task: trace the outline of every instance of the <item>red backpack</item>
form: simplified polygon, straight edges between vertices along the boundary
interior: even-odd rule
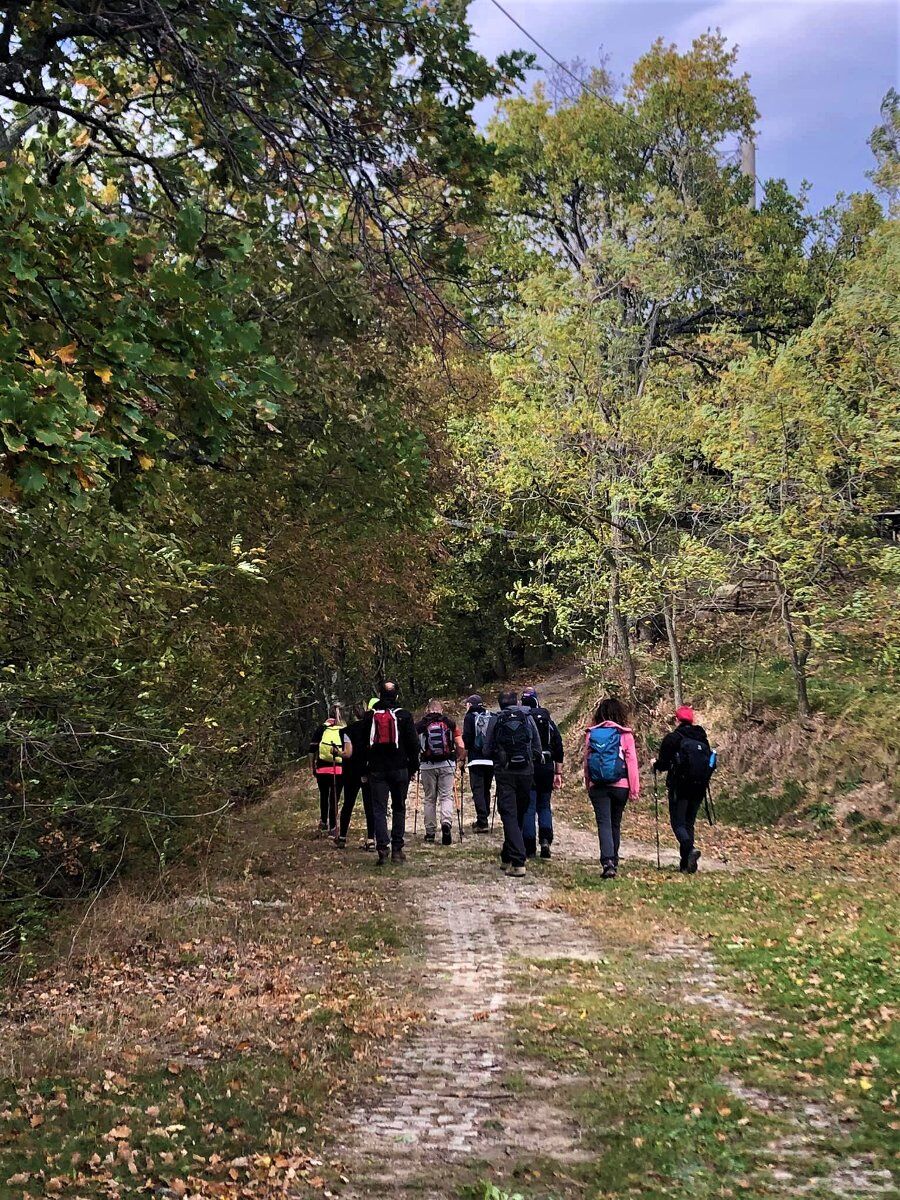
[[[372,722],[370,734],[370,746],[389,746],[399,748],[399,741],[396,714],[390,709],[375,709],[372,713]]]

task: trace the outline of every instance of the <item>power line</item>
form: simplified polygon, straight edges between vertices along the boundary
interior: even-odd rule
[[[638,129],[652,138],[657,138],[657,133],[607,96],[597,90],[581,78],[545,46],[497,0],[491,0],[492,4],[539,50],[560,70],[575,82],[580,88],[593,96],[618,116],[630,122]],[[739,156],[741,152],[740,146],[735,152],[727,153],[715,150],[713,152],[717,160],[725,163],[735,154]],[[696,147],[687,147],[689,153],[696,153]]]
[[[609,97],[598,91],[582,79],[563,62],[559,59],[519,22],[498,0],[491,0],[492,4],[530,41],[560,70],[574,81],[578,86],[592,95],[602,103],[606,104],[616,114],[630,121],[645,133],[652,134],[652,131],[631,114],[614,103]]]

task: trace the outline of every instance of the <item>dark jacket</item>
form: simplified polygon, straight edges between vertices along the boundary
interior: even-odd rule
[[[538,727],[540,735],[539,719],[546,717],[549,728],[549,745],[545,749],[544,765],[548,766],[553,763],[562,763],[564,758],[564,749],[562,737],[557,726],[550,716],[549,711],[542,706],[527,709]]]
[[[344,761],[344,774],[360,778],[367,773],[370,730],[369,718],[365,717],[346,726],[343,732],[344,738],[349,741],[352,747],[352,756]]]
[[[681,739],[686,736],[708,743],[708,737],[704,727],[688,722],[680,722],[677,728],[665,735],[660,746],[656,761],[653,766],[654,771],[667,772],[667,786],[672,790],[675,785],[674,773],[672,769],[676,764],[677,756]]]
[[[412,714],[407,710],[380,701],[372,711],[393,709],[396,718],[399,746],[379,745],[371,745],[371,735],[373,718],[371,710],[366,719],[366,736],[368,744],[367,757],[369,771],[373,772],[406,769],[413,775],[418,769],[419,761],[419,742]]]
[[[485,741],[485,756],[494,760],[495,768],[502,771],[507,768],[497,761],[494,743],[497,724],[501,716],[506,713],[515,713],[525,719],[530,734],[530,745],[531,761],[524,770],[532,771],[535,764],[541,762],[542,750],[539,732],[532,717],[531,709],[519,705],[515,705],[492,714],[487,729]]]

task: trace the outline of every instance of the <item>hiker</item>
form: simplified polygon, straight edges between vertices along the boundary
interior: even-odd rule
[[[696,874],[701,853],[695,846],[695,824],[697,815],[707,791],[716,760],[704,728],[696,723],[692,706],[684,705],[675,710],[676,727],[663,738],[652,770],[665,772],[671,827],[680,846],[680,872]]]
[[[466,755],[464,742],[455,722],[445,714],[440,700],[430,699],[425,715],[416,725],[420,749],[419,778],[421,783],[424,805],[425,843],[434,843],[436,836],[437,810],[440,810],[442,845],[452,845],[452,830],[454,815],[454,790],[457,760],[464,766]]]
[[[551,802],[553,789],[561,786],[564,750],[562,737],[548,710],[540,705],[537,693],[533,686],[523,690],[521,700],[523,706],[529,708],[541,739],[542,753],[541,759],[535,766],[533,787],[529,806],[524,818],[523,836],[527,857],[535,857],[539,841],[541,858],[551,858],[551,846],[553,839],[552,807]]]
[[[417,771],[419,762],[419,743],[412,714],[399,706],[399,696],[396,682],[386,682],[380,690],[378,701],[367,717],[369,740],[367,761],[374,816],[377,864],[380,868],[387,861],[389,849],[391,861],[401,863],[405,861],[404,847],[407,792],[411,776]],[[387,809],[389,797],[392,805],[392,821],[389,835],[387,824]]]
[[[524,817],[530,803],[534,779],[534,767],[541,757],[541,745],[539,733],[528,708],[520,706],[515,692],[501,692],[498,696],[499,712],[491,715],[485,741],[485,752],[494,764],[498,810],[503,824],[504,842],[501,852],[501,866],[511,877],[523,877],[526,873],[526,858],[522,827]]]
[[[326,721],[316,730],[309,744],[310,764],[319,789],[320,803],[320,831],[336,835],[337,829],[337,807],[342,788],[343,761],[347,755],[343,737],[343,719],[340,704],[331,704]]]
[[[595,712],[592,725],[587,729],[584,746],[584,778],[597,823],[603,880],[615,878],[618,872],[621,823],[627,801],[639,799],[640,788],[639,769],[634,735],[627,723],[628,715],[623,703],[615,697],[607,697],[600,702]]]
[[[485,741],[491,714],[486,709],[480,694],[472,694],[466,700],[467,709],[463,724],[462,736],[468,762],[469,783],[476,816],[472,826],[474,831],[480,833],[489,832],[490,826],[491,787],[494,773],[493,762],[485,753]]]
[[[366,835],[364,847],[368,852],[375,848],[374,821],[370,785],[367,772],[368,764],[369,733],[368,708],[365,704],[357,703],[353,709],[353,721],[343,729],[344,751],[343,784],[344,799],[341,807],[338,834],[335,844],[340,848],[345,847],[349,827],[357,797],[361,792],[366,824]]]

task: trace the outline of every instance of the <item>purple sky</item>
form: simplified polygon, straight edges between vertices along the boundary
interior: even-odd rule
[[[838,191],[853,191],[866,186],[865,172],[872,166],[867,140],[876,122],[882,95],[900,79],[900,6],[893,0],[727,0],[712,4],[688,0],[501,0],[505,7],[559,59],[595,62],[603,52],[610,56],[609,69],[620,78],[658,35],[685,48],[696,34],[717,26],[740,49],[739,66],[749,74],[759,110],[757,170],[758,178],[783,177],[796,189],[804,178],[812,183],[811,204],[814,209],[829,203]],[[490,57],[510,48],[534,49],[489,0],[473,0],[469,13],[478,49]]]

